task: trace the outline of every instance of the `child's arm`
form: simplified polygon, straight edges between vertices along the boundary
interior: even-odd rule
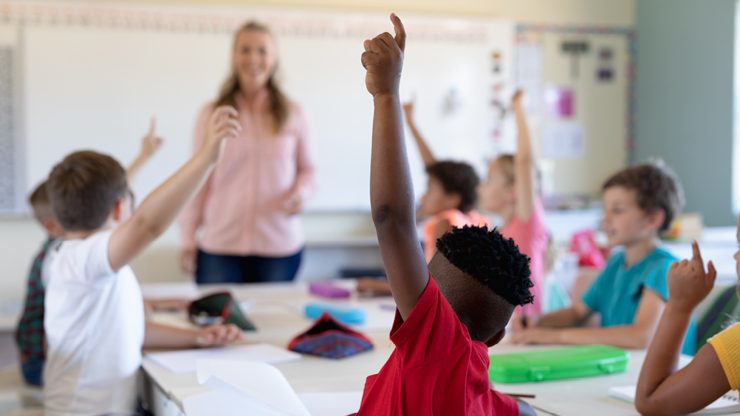
[[[643,349],[647,347],[654,334],[664,306],[664,302],[658,294],[645,288],[632,325],[624,325],[601,328],[570,328],[562,329],[537,327],[530,329],[525,329],[514,334],[512,339],[514,343],[531,344],[567,344],[578,345],[605,344],[623,348],[638,349]]]
[[[583,302],[574,302],[572,306],[555,311],[541,316],[535,324],[535,326],[549,328],[564,328],[582,325],[593,313]]]
[[[225,106],[216,109],[210,119],[207,137],[204,144],[198,152],[174,174],[148,196],[130,218],[114,230],[109,242],[108,255],[112,269],[117,270],[126,265],[152,242],[156,238],[164,232],[181,209],[201,185],[220,155],[221,146],[223,139],[236,136],[241,127],[235,119],[238,114],[234,108]]]
[[[711,292],[717,272],[710,260],[706,273],[698,244],[693,242],[693,259],[672,264],[668,274],[670,296],[655,337],[649,349],[642,367],[637,387],[635,405],[640,413],[648,415],[675,414],[685,414],[699,410],[714,401],[731,388],[714,349],[709,343],[704,346],[688,366],[675,372],[683,339],[689,324],[693,309]]]
[[[366,70],[366,87],[373,96],[374,106],[371,164],[371,208],[382,257],[393,295],[402,318],[406,319],[412,311],[428,282],[428,269],[416,234],[413,190],[406,155],[398,87],[400,81],[406,35],[400,19],[393,13],[391,17],[396,34],[395,39],[387,32],[364,42],[365,51],[362,55],[362,63]]]
[[[147,314],[157,311],[164,310],[185,311],[188,307],[191,302],[191,300],[183,298],[164,298],[162,299],[144,299],[144,304]]]
[[[156,153],[163,143],[163,139],[155,134],[156,125],[156,120],[153,116],[150,121],[150,126],[148,131],[141,141],[141,147],[139,153],[126,170],[128,181],[130,183],[143,165]]]
[[[226,325],[217,324],[200,329],[181,328],[148,321],[147,320],[145,332],[144,348],[160,348],[164,349],[220,346],[233,343],[240,339],[242,334],[241,330],[235,326],[230,324]]]
[[[416,125],[413,115],[414,107],[414,101],[403,103],[403,110],[407,124],[421,156],[425,167],[428,167],[436,162],[436,159],[427,143]]]
[[[531,138],[522,102],[523,94],[522,90],[517,90],[512,99],[512,107],[515,114],[517,129],[517,149],[514,158],[516,203],[516,215],[523,221],[528,221],[535,208],[536,195],[535,176],[535,162],[532,147]]]

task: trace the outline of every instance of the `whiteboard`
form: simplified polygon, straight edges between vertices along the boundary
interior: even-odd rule
[[[228,70],[233,26],[252,17],[266,22],[274,27],[278,42],[280,75],[286,93],[302,106],[308,118],[312,151],[317,168],[318,188],[308,205],[310,211],[369,210],[369,179],[372,101],[364,86],[364,71],[360,64],[363,40],[391,27],[387,15],[331,12],[306,12],[259,9],[188,9],[190,18],[210,21],[221,15],[230,30],[190,30],[180,27],[172,30],[149,23],[176,13],[184,13],[181,8],[168,7],[116,6],[115,13],[129,13],[125,26],[110,18],[90,24],[97,16],[105,16],[98,5],[97,14],[84,20],[67,22],[26,22],[22,29],[24,113],[27,191],[33,188],[66,153],[83,148],[111,153],[125,164],[133,159],[151,114],[156,115],[160,132],[166,144],[134,181],[133,186],[139,196],[149,192],[190,156],[195,118],[204,103],[213,98]],[[490,140],[493,118],[491,87],[509,78],[513,43],[513,24],[498,20],[404,16],[409,36],[402,85],[402,97],[417,96],[417,121],[438,156],[468,161],[483,173],[485,159],[491,152]],[[408,145],[414,183],[418,196],[426,186],[422,164],[409,138]],[[505,58],[499,72],[493,73],[490,60],[494,51]]]

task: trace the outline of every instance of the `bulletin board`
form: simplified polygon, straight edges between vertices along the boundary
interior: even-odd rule
[[[516,83],[526,90],[528,97],[526,105],[535,139],[545,194],[564,200],[574,196],[589,198],[598,197],[602,184],[610,175],[628,164],[634,138],[634,31],[630,28],[588,27],[575,27],[540,25],[518,25],[516,31]]]

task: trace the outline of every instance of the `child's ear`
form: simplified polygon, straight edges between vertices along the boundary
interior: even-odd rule
[[[652,213],[648,215],[650,226],[656,230],[660,230],[660,229],[664,222],[666,217],[665,211],[661,209],[657,209]]]
[[[124,211],[124,207],[123,205],[125,201],[125,198],[118,198],[114,204],[110,215],[113,220],[117,222],[122,220],[122,218]]]
[[[49,235],[56,237],[61,235],[63,233],[63,229],[59,223],[55,218],[47,218],[41,221],[43,227]]]
[[[506,331],[505,328],[503,328],[500,330],[491,337],[486,343],[487,347],[491,347],[497,344],[502,340],[505,335]]]

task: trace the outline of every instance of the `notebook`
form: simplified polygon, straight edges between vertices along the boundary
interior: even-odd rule
[[[736,413],[740,412],[740,401],[737,391],[732,391],[727,393],[709,405],[699,412],[691,413],[694,415],[711,415]],[[609,395],[616,398],[630,402],[634,402],[636,386],[623,386],[619,387],[613,387],[609,389]]]

